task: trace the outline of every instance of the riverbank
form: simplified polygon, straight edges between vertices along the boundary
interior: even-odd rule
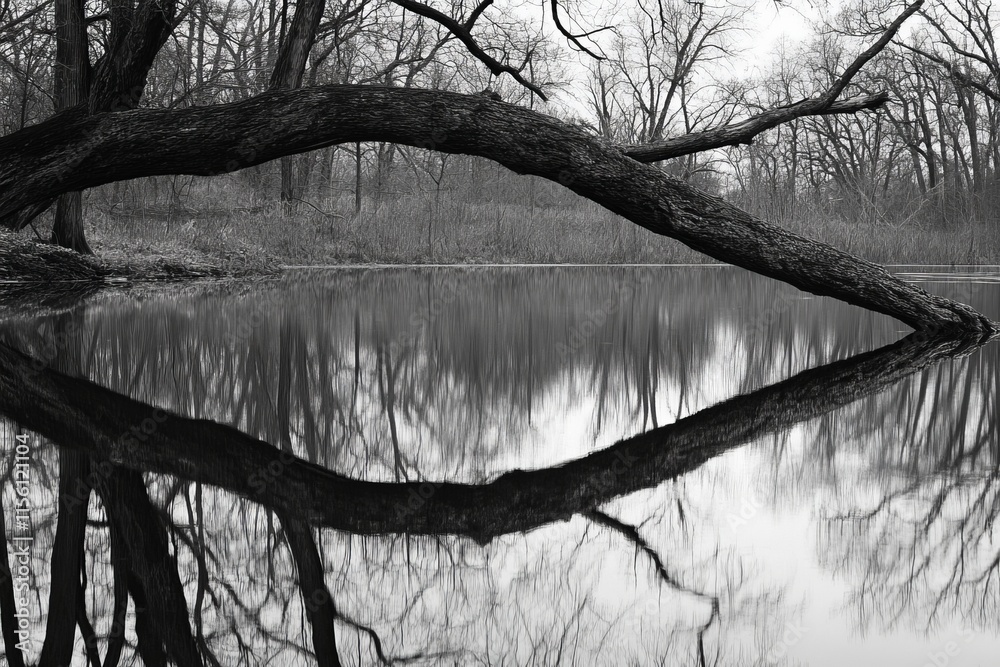
[[[245,253],[205,253],[193,248],[175,244],[171,247],[156,247],[152,244],[135,241],[112,244],[102,241],[94,244],[95,256],[82,255],[23,235],[0,231],[0,283],[12,284],[89,282],[94,283],[120,283],[134,281],[170,281],[203,278],[239,278],[275,274],[280,272],[279,264],[264,255],[249,256]]]
[[[330,199],[317,206],[300,203],[287,213],[278,205],[249,202],[252,206],[183,211],[149,208],[111,215],[93,207],[88,215],[88,239],[101,257],[116,252],[127,257],[160,251],[176,257],[199,256],[227,266],[378,264],[627,264],[713,263],[717,261],[672,240],[652,233],[585,201],[575,206],[502,205],[427,201],[423,196],[380,203],[366,199],[359,215],[353,213],[353,201]],[[912,264],[963,265],[1000,263],[1000,225],[970,224],[945,228],[914,223],[903,226],[857,224],[817,216],[782,224],[790,231],[828,244],[877,264]]]
[[[250,256],[244,253],[213,254],[178,246],[163,248],[140,242],[123,243],[116,247],[98,243],[93,256],[86,256],[27,237],[0,230],[0,313],[66,309],[95,294],[125,288],[132,292],[136,290],[177,289],[177,284],[197,280],[255,279],[277,275],[282,271],[276,262],[264,256]]]
[[[368,201],[359,215],[318,210],[301,205],[287,213],[275,205],[207,212],[166,212],[161,216],[150,210],[110,216],[92,207],[86,216],[88,237],[96,256],[83,256],[39,242],[26,233],[15,235],[0,231],[0,281],[19,282],[87,281],[99,284],[139,281],[174,281],[204,278],[248,278],[278,274],[283,266],[394,264],[687,264],[715,263],[712,258],[624,221],[596,207],[576,209],[509,206],[499,209],[469,204],[457,209],[442,201],[436,218],[420,213],[421,207],[403,201],[376,206]],[[1000,230],[980,224],[945,230],[911,225],[905,227],[850,225],[830,219],[784,225],[792,232],[822,241],[878,264],[945,265],[1000,264]]]

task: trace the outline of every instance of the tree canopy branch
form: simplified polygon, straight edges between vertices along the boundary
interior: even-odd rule
[[[664,160],[722,147],[752,143],[753,138],[765,131],[803,116],[819,115],[851,114],[863,110],[878,108],[889,100],[889,93],[884,92],[872,95],[865,95],[830,103],[825,98],[815,98],[801,101],[791,105],[771,109],[745,120],[704,131],[686,134],[653,144],[625,147],[625,153],[637,161],[646,163]]]
[[[396,4],[414,13],[437,22],[458,38],[466,47],[471,55],[484,64],[496,76],[506,73],[521,85],[534,93],[544,100],[548,99],[540,87],[524,78],[519,70],[512,66],[501,63],[485,51],[473,37],[470,28],[489,3],[483,3],[474,10],[469,20],[464,24],[459,22],[447,14],[414,0],[391,0]]]
[[[944,68],[947,72],[949,76],[953,78],[955,82],[973,88],[994,101],[1000,102],[1000,93],[961,70],[957,65],[942,57],[910,44],[903,44],[904,48]]]
[[[908,6],[904,10],[890,25],[877,41],[868,49],[857,56],[831,88],[826,92],[822,98],[828,104],[832,104],[848,85],[856,74],[872,59],[882,51],[895,36],[904,22],[922,7],[923,0],[917,0]]]
[[[10,41],[11,37],[7,37],[8,33],[12,33],[19,24],[45,11],[55,0],[47,0],[44,2],[40,3],[33,8],[12,19],[6,23],[0,26],[0,42]]]
[[[916,0],[899,15],[873,45],[858,56],[831,87],[820,96],[800,101],[790,105],[770,109],[748,119],[703,131],[690,133],[653,144],[629,146],[625,148],[626,154],[641,162],[654,162],[674,158],[721,147],[752,143],[753,138],[764,131],[803,116],[845,114],[878,108],[889,100],[888,93],[884,92],[859,96],[840,101],[836,100],[858,72],[892,40],[905,20],[914,14],[922,6],[923,0]]]

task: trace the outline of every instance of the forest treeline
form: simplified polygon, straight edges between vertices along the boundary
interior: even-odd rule
[[[811,33],[796,41],[778,41],[770,60],[746,67],[747,51],[758,37],[752,11],[727,2],[716,6],[679,0],[641,0],[588,15],[580,6],[566,5],[578,36],[569,40],[528,12],[485,12],[477,5],[455,0],[441,10],[475,27],[475,40],[492,58],[536,85],[526,87],[507,74],[495,77],[448,28],[389,0],[347,0],[325,3],[301,84],[355,83],[439,89],[492,95],[569,120],[622,145],[647,144],[733,122],[828,91],[863,46],[881,33],[903,4],[884,0],[852,0],[836,14],[814,19]],[[994,209],[1000,198],[1000,94],[996,93],[1000,62],[993,35],[998,13],[978,0],[929,1],[897,37],[854,77],[845,96],[890,92],[890,99],[876,111],[799,117],[756,137],[751,144],[698,153],[660,163],[662,168],[759,216],[808,231],[818,225],[834,245],[850,246],[850,230],[880,227],[894,235],[901,228],[963,233],[967,261],[990,259],[1000,252]],[[280,197],[295,214],[320,219],[333,234],[357,213],[398,221],[402,211],[421,221],[408,244],[445,257],[471,251],[447,248],[465,222],[486,228],[477,240],[481,256],[522,257],[517,248],[533,244],[530,221],[538,216],[602,216],[594,205],[547,181],[517,176],[485,160],[382,142],[334,146],[286,159],[284,179],[276,161],[212,179],[180,176],[122,182],[87,192],[88,219],[110,229],[116,219],[192,220],[267,208]],[[138,103],[140,107],[181,108],[247,99],[268,90],[296,6],[285,0],[193,0],[179,5],[172,34],[158,54]],[[0,6],[0,131],[6,135],[50,117],[55,112],[56,2],[3,1]],[[579,232],[626,258],[657,259],[658,253],[617,233],[611,237],[596,223]],[[93,63],[115,10],[114,2],[83,2]],[[360,259],[390,255],[366,225],[369,248],[353,248]],[[534,88],[548,91],[550,100],[541,99]]]

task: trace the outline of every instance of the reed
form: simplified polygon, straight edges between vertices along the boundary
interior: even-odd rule
[[[357,263],[561,263],[613,264],[636,263],[698,263],[715,261],[674,241],[638,227],[579,197],[544,206],[535,202],[467,201],[432,192],[398,193],[390,198],[363,198],[360,212],[354,213],[354,198],[348,192],[292,204],[288,209],[247,192],[240,196],[238,185],[216,186],[210,199],[191,195],[183,208],[154,205],[109,211],[92,205],[87,214],[92,245],[101,256],[135,257],[150,254],[190,259],[248,272],[267,269],[275,264],[306,265]],[[1000,263],[1000,232],[996,225],[970,224],[945,228],[913,222],[901,226],[860,224],[822,215],[808,215],[780,223],[790,230],[881,264],[973,264]]]

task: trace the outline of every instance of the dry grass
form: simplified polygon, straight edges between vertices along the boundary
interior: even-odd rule
[[[166,280],[209,277],[213,278],[258,276],[275,273],[281,269],[273,259],[262,253],[249,254],[245,251],[222,245],[212,247],[182,239],[159,242],[124,238],[113,240],[100,234],[90,244],[110,276],[147,280]]]
[[[163,183],[136,186],[137,196],[114,195],[108,188],[94,190],[87,211],[88,233],[93,249],[103,258],[125,263],[148,257],[165,264],[216,267],[232,274],[266,272],[278,265],[311,265],[357,263],[698,263],[715,261],[674,241],[646,231],[569,192],[536,182],[530,192],[524,179],[490,185],[490,197],[476,190],[395,192],[381,200],[365,198],[360,213],[355,216],[353,195],[343,190],[295,204],[287,211],[273,200],[274,190],[266,181],[255,185],[236,175],[221,180],[193,179],[180,194]],[[782,226],[878,263],[947,264],[1000,263],[1000,229],[999,225],[923,226],[914,221],[901,226],[857,224],[821,214],[804,214]]]
[[[787,229],[801,235],[816,239],[855,255],[879,264],[936,264],[951,265],[1000,263],[1000,228],[969,224],[945,229],[914,224],[898,226],[884,225],[854,225],[835,219],[815,222],[801,220],[785,225]]]
[[[593,206],[540,209],[526,206],[471,204],[405,198],[377,206],[368,200],[357,217],[345,201],[328,202],[326,212],[301,204],[288,213],[275,204],[194,215],[89,215],[91,245],[102,259],[128,264],[138,257],[169,264],[214,267],[231,274],[267,272],[278,264],[303,265],[358,263],[694,263],[715,261],[670,239],[662,238]],[[830,219],[799,221],[785,225],[791,231],[826,243],[876,263],[949,264],[1000,263],[1000,231],[971,225],[947,230],[919,227],[861,226]]]
[[[13,281],[24,282],[81,281],[103,280],[105,273],[101,264],[94,258],[82,256],[77,253],[4,231],[0,231],[0,282]]]
[[[86,256],[21,235],[0,231],[0,283],[102,283],[121,278],[129,280],[169,280],[211,277],[215,278],[251,276],[277,272],[278,266],[263,256],[248,257],[245,253],[234,253],[231,248],[217,247],[211,252],[203,252],[180,240],[170,244],[158,244],[131,239],[110,240],[100,234],[94,243],[97,256]]]

